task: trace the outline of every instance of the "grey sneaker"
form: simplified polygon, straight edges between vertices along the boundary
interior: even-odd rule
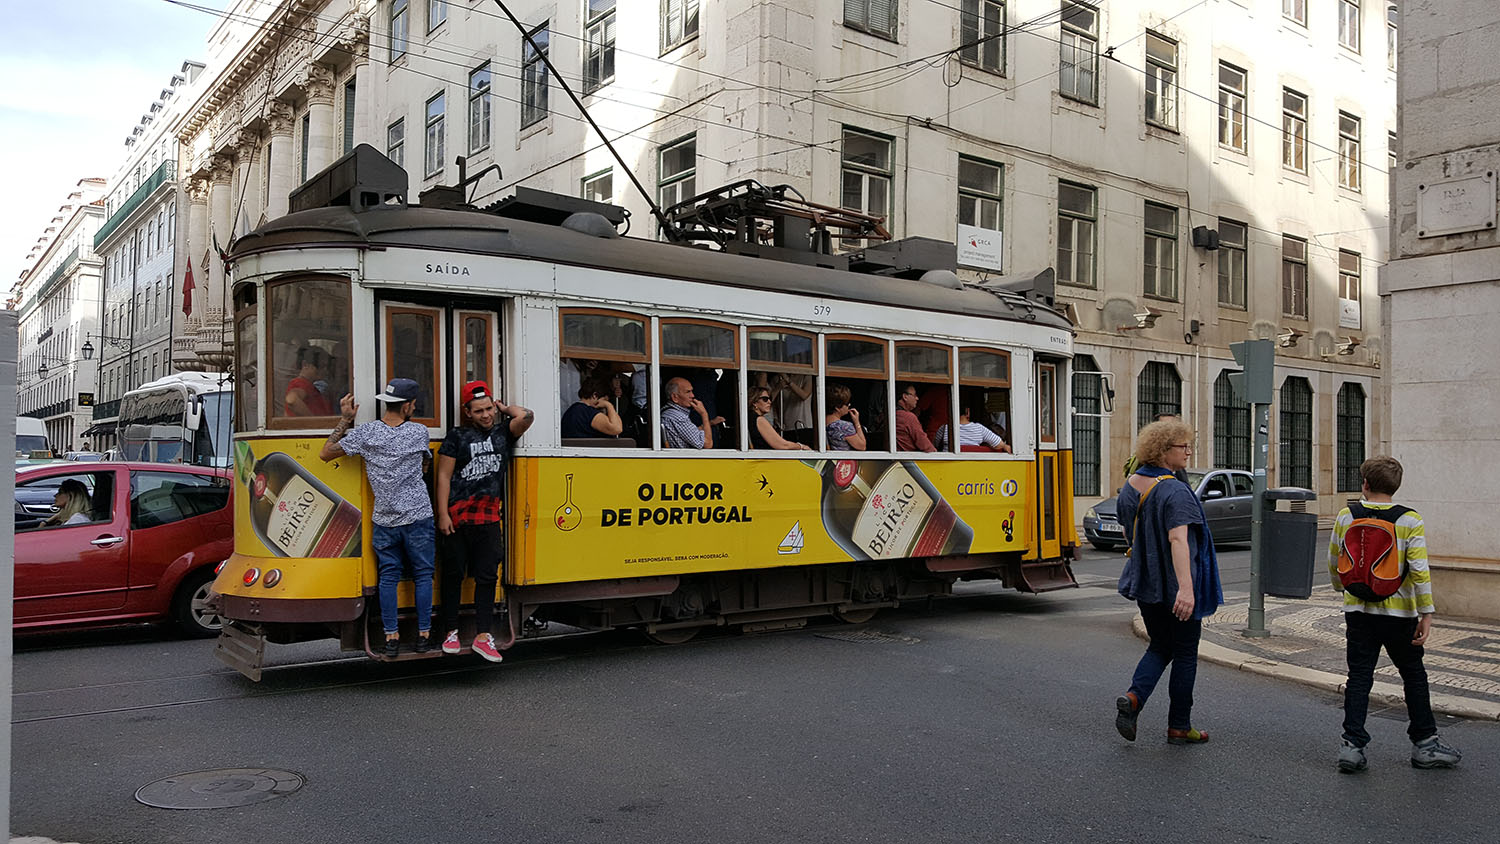
[[[1441,742],[1438,736],[1435,735],[1414,744],[1411,755],[1411,763],[1413,767],[1424,769],[1443,768],[1451,768],[1457,765],[1461,759],[1461,753],[1456,749]]]
[[[1343,740],[1338,754],[1337,767],[1340,773],[1354,773],[1365,770],[1367,766],[1366,755],[1363,748],[1353,745],[1348,740]]]

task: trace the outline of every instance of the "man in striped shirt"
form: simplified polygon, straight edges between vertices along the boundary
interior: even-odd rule
[[[1365,727],[1373,674],[1383,647],[1402,677],[1409,718],[1408,734],[1413,744],[1410,763],[1417,768],[1454,767],[1462,756],[1457,750],[1441,742],[1430,702],[1429,688],[1423,660],[1423,647],[1429,636],[1434,609],[1423,522],[1418,512],[1409,509],[1395,521],[1396,548],[1391,552],[1401,556],[1406,576],[1397,592],[1381,602],[1369,602],[1345,591],[1344,606],[1349,675],[1345,692],[1343,738],[1337,762],[1339,772],[1352,773],[1366,769],[1365,747],[1371,739]],[[1371,511],[1389,509],[1404,476],[1401,464],[1392,457],[1373,457],[1361,464],[1363,507]],[[1339,553],[1345,534],[1355,518],[1347,506],[1337,515],[1330,547],[1329,568],[1334,588],[1344,591],[1338,572]]]
[[[704,404],[695,397],[694,389],[687,379],[675,376],[667,382],[665,390],[668,400],[661,413],[661,422],[665,446],[672,448],[713,449],[711,421]],[[699,425],[692,424],[690,413],[696,413],[701,421]]]

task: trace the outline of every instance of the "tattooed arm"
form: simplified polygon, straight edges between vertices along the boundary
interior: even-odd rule
[[[353,425],[358,406],[354,401],[352,395],[345,395],[340,401],[341,418],[320,450],[319,457],[326,462],[345,456],[346,452],[340,444],[340,442]]]

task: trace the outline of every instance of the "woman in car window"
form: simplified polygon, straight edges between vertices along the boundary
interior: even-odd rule
[[[91,520],[90,514],[91,504],[87,490],[83,483],[74,479],[68,479],[63,481],[54,497],[54,504],[59,510],[43,522],[44,527],[88,524]]]

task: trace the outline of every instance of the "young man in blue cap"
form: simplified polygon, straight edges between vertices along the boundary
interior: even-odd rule
[[[397,588],[405,564],[410,566],[415,589],[418,636],[414,650],[418,653],[430,652],[435,544],[433,509],[423,478],[424,465],[430,454],[427,427],[410,421],[421,389],[412,379],[392,378],[376,399],[382,410],[379,418],[356,427],[353,423],[359,407],[351,395],[345,395],[340,402],[342,418],[321,449],[319,457],[326,462],[349,454],[362,457],[374,498],[372,543],[378,562],[380,610],[385,637],[383,655],[392,659],[399,655]]]

